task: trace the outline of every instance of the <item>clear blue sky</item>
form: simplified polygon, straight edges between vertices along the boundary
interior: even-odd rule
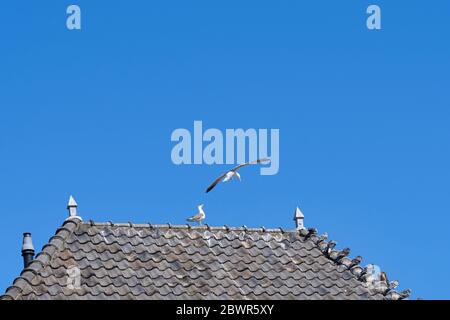
[[[375,263],[400,282],[400,287],[413,289],[413,297],[447,298],[450,285],[449,226],[450,101],[449,92],[450,58],[450,1],[432,1],[224,1],[51,1],[1,1],[0,10],[0,249],[2,257],[0,287],[2,293],[22,269],[20,250],[23,231],[32,232],[35,246],[39,251],[67,216],[65,207],[70,193],[78,200],[80,215],[86,220],[124,222],[182,223],[203,202],[209,225],[240,225],[293,228],[293,210],[298,204],[306,215],[305,224],[327,233],[342,247],[351,247],[351,256],[362,255],[364,264]],[[192,129],[194,120],[202,120],[205,128],[280,128],[280,172],[276,176],[259,176],[255,168],[245,168],[242,184],[224,184],[206,196],[204,190],[213,178],[229,166],[174,166],[171,161],[171,132],[178,127]],[[366,27],[366,7],[373,3],[382,6],[382,31],[369,31]],[[66,7],[75,2],[82,9],[82,31],[66,30]]]

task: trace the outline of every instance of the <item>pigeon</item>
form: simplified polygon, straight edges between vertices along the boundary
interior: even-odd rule
[[[226,172],[220,176],[207,188],[206,193],[208,193],[221,181],[226,182],[232,180],[232,178],[236,178],[237,180],[241,181],[241,177],[239,173],[237,171],[241,168],[245,166],[259,164],[265,162],[270,162],[270,159],[266,158],[262,158],[254,161],[252,161],[245,163],[239,165]]]
[[[406,299],[410,296],[411,292],[411,290],[410,289],[407,289],[403,290],[403,291],[399,293],[400,297],[400,299]]]
[[[193,216],[189,218],[187,218],[187,221],[192,222],[198,222],[199,225],[201,225],[201,221],[205,219],[206,216],[204,211],[203,210],[203,204],[202,204],[198,206],[198,213],[197,213]]]
[[[325,233],[318,237],[318,243],[320,243],[326,241],[328,238],[328,233],[325,232]]]
[[[385,272],[381,272],[379,276],[380,279],[379,280],[386,283],[388,286],[390,282],[389,281],[387,277],[387,274]]]
[[[397,280],[392,280],[394,281],[390,281],[389,286],[389,288],[393,290],[397,289],[399,285],[399,281]]]
[[[334,249],[337,243],[335,242],[337,241],[333,241],[333,240],[329,242],[328,241],[327,251],[330,252]]]
[[[345,257],[346,257],[350,254],[350,250],[349,248],[345,248],[339,252],[338,253],[338,260],[340,260]]]
[[[362,258],[361,256],[357,256],[353,259],[352,259],[351,263],[351,267],[353,267],[358,265],[362,262]]]

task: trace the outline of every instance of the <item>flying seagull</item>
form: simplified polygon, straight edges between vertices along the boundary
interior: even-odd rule
[[[205,212],[203,210],[203,204],[202,204],[198,206],[198,210],[200,210],[195,215],[189,218],[187,218],[187,221],[192,222],[198,222],[200,226],[201,225],[201,221],[205,219]]]
[[[207,188],[206,193],[210,192],[221,180],[225,182],[229,181],[234,177],[240,181],[241,181],[241,179],[240,175],[237,171],[241,168],[245,166],[259,164],[265,162],[270,162],[270,159],[266,158],[262,158],[254,161],[252,161],[245,163],[239,165],[226,172],[219,177]]]

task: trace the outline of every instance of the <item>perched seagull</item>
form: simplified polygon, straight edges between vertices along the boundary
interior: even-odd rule
[[[265,162],[270,162],[270,159],[266,158],[256,160],[241,164],[235,167],[223,174],[219,177],[207,188],[206,193],[210,192],[220,181],[225,182],[230,181],[234,177],[240,181],[241,181],[241,178],[237,170],[245,166],[259,164]]]
[[[187,221],[192,222],[198,222],[200,226],[201,225],[201,221],[205,219],[205,212],[203,210],[203,204],[202,204],[198,206],[198,210],[200,210],[195,215],[189,218],[187,218]]]

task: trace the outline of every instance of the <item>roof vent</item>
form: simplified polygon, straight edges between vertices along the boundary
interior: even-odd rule
[[[304,224],[304,215],[301,210],[300,210],[298,206],[295,211],[294,218],[295,223],[296,225],[296,230],[305,229]]]
[[[24,268],[27,268],[28,266],[34,258],[35,250],[32,242],[31,233],[28,233],[28,232],[23,234],[22,254],[24,264]]]
[[[67,208],[69,212],[69,217],[65,220],[74,219],[78,219],[82,222],[82,218],[77,215],[77,204],[75,200],[72,196],[70,196]]]

